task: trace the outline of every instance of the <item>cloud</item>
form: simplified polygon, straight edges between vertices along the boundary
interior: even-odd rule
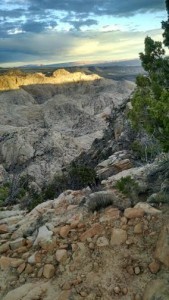
[[[22,27],[22,31],[25,32],[31,32],[38,33],[42,32],[48,28],[46,27],[54,27],[58,24],[54,21],[48,21],[50,22],[42,21],[38,21],[40,22],[30,20],[28,21],[21,26]]]
[[[20,26],[21,30],[25,31],[34,32],[40,32],[44,29],[49,26],[49,22],[52,22],[55,18],[59,19],[59,14],[60,14],[60,22],[64,22],[68,23],[72,26],[78,31],[83,25],[90,26],[98,24],[96,18],[106,15],[108,16],[123,17],[131,16],[135,14],[140,12],[157,11],[162,11],[165,9],[165,5],[164,1],[154,0],[149,1],[147,0],[126,0],[128,1],[107,0],[103,1],[103,0],[59,0],[24,0],[26,1],[17,0],[14,2],[6,0],[0,4],[0,19],[1,21],[0,26],[5,27],[5,21],[12,21],[11,26],[8,30],[12,30],[16,25],[14,22],[20,21]],[[61,17],[62,12],[63,14],[64,12],[65,18]],[[4,29],[2,34],[5,34],[5,29]],[[8,34],[7,30],[6,34]]]
[[[73,25],[73,26],[76,30],[80,30],[81,28],[81,27],[85,26],[89,26],[88,27],[93,25],[97,25],[98,23],[98,21],[93,19],[89,19],[83,20],[84,19],[80,20],[73,20],[75,21],[69,20],[65,20],[65,22],[71,24],[69,25]]]
[[[38,62],[69,61],[81,59],[101,59],[102,57],[108,59],[116,59],[118,50],[123,55],[125,50],[127,55],[131,54],[136,56],[143,42],[146,33],[140,33],[135,23],[131,25],[121,22],[121,17],[129,22],[127,18],[138,13],[155,12],[165,12],[165,0],[125,0],[120,1],[114,0],[34,0],[5,0],[0,2],[0,62]],[[130,50],[127,42],[123,43],[126,36],[129,42]],[[116,20],[112,19],[116,16]],[[142,21],[144,24],[144,16]],[[159,25],[154,28],[161,27]]]
[[[125,1],[109,0],[85,0],[87,1],[81,0],[59,0],[55,1],[51,0],[45,1],[47,0],[28,0],[30,6],[30,10],[34,10],[45,9],[57,10],[69,12],[73,12],[77,14],[82,14],[86,13],[88,15],[94,14],[99,16],[103,15],[122,16],[131,15],[136,13],[140,11],[144,12],[149,11],[160,11],[165,9],[164,1],[154,0],[149,1],[145,0],[129,0]]]
[[[15,62],[20,63],[42,63],[65,62],[83,60],[109,60],[124,59],[138,57],[138,53],[143,50],[144,44],[143,42],[146,35],[149,35],[153,38],[159,40],[161,32],[162,31],[158,30],[144,33],[142,32],[121,32],[117,31],[107,32],[91,32],[78,34],[74,34],[73,32],[50,32],[34,34],[36,33],[21,34],[11,38],[1,39],[0,44],[0,63],[10,63]]]

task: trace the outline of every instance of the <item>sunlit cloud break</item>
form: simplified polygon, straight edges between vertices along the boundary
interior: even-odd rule
[[[58,1],[51,0],[47,1],[43,0],[16,0],[14,4],[11,0],[5,0],[0,5],[0,62],[2,66],[12,66],[31,63],[40,64],[66,62],[84,60],[82,61],[129,59],[138,57],[138,53],[143,50],[144,39],[147,35],[151,35],[155,39],[161,39],[161,21],[166,19],[165,1],[154,0],[152,1],[143,0],[137,1],[133,0],[117,2],[116,0],[92,0],[88,1],[76,0],[56,0]]]

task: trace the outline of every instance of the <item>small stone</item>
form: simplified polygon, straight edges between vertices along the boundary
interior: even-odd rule
[[[17,272],[20,274],[23,272],[26,266],[26,264],[24,263],[22,264],[17,268]]]
[[[33,271],[33,267],[29,264],[27,264],[25,269],[24,273],[29,274],[31,274]]]
[[[83,223],[79,223],[77,227],[79,228],[77,229],[80,229],[85,228],[85,224]]]
[[[16,268],[18,268],[23,262],[23,260],[21,259],[7,257],[1,256],[0,261],[0,266],[2,270],[5,270],[11,267]]]
[[[39,268],[41,269],[38,271],[37,277],[40,278],[42,277],[43,273],[43,268]]]
[[[143,209],[146,214],[155,215],[157,215],[163,213],[159,210],[153,207],[149,204],[144,202],[140,202],[136,204],[135,207],[135,208],[139,208]]]
[[[99,266],[100,265],[96,262],[94,262],[93,265],[94,268],[98,268]]]
[[[150,272],[154,274],[158,273],[158,272],[160,269],[160,264],[158,262],[154,261],[150,263],[148,267],[149,267]]]
[[[141,208],[127,208],[126,210],[125,208],[124,215],[125,217],[129,219],[138,218],[140,218],[144,216],[144,210]]]
[[[80,293],[81,297],[87,297],[88,294],[86,292],[82,291]]]
[[[128,291],[128,290],[125,286],[122,290],[123,295],[127,295]]]
[[[71,291],[69,290],[65,291],[62,291],[60,295],[59,294],[59,298],[56,299],[58,300],[69,300],[70,298]]]
[[[121,291],[120,286],[119,288],[118,286],[114,288],[114,292],[115,294],[119,294]]]
[[[143,233],[143,224],[141,223],[137,223],[139,224],[136,224],[134,228],[134,232],[135,234],[139,234]]]
[[[106,237],[99,237],[96,243],[98,247],[104,247],[109,245],[109,242]]]
[[[135,274],[134,273],[134,270],[132,266],[127,266],[126,271],[131,275]]]
[[[70,225],[70,229],[74,229],[77,228],[78,224],[79,224],[79,220],[74,220]]]
[[[140,274],[141,271],[139,267],[138,266],[134,268],[134,271],[136,275]]]
[[[142,298],[140,294],[136,294],[134,297],[134,300],[142,300]]]
[[[126,230],[127,230],[128,226],[127,225],[123,225],[122,224],[121,229]]]
[[[132,238],[130,238],[126,240],[126,245],[130,246],[130,245],[134,244],[134,242]]]
[[[24,246],[22,247],[21,247],[17,249],[16,250],[17,253],[19,254],[27,252],[27,248],[28,247]]]
[[[2,254],[8,251],[9,249],[9,243],[6,243],[0,246],[0,254]]]
[[[59,248],[62,249],[67,249],[68,248],[68,244],[60,244]]]
[[[123,216],[121,219],[121,225],[126,225],[127,223],[127,218]]]
[[[38,245],[42,247],[44,249],[48,247],[49,247],[49,246],[52,242],[52,240],[53,232],[49,230],[48,229],[44,224],[43,226],[39,227],[38,234],[35,241],[34,242],[34,246]]]
[[[94,243],[90,242],[92,243],[89,243],[89,247],[92,251],[95,247]]]
[[[14,250],[15,250],[25,245],[25,239],[23,238],[19,238],[11,242],[10,241],[10,245],[9,243],[11,249]]]
[[[86,231],[80,236],[80,239],[83,243],[83,241],[87,240],[87,238],[93,237],[97,235],[100,235],[102,233],[103,229],[103,228],[99,223],[95,223],[91,228]]]
[[[68,256],[67,253],[68,252],[64,249],[59,249],[61,250],[57,250],[56,253],[56,260],[61,263],[64,263],[66,260]]]
[[[73,242],[72,247],[72,251],[75,252],[78,248],[77,244],[74,244]]]
[[[66,281],[68,282],[65,282],[62,286],[62,290],[70,290],[71,289],[71,285],[70,282]]]
[[[2,224],[1,226],[0,224],[0,234],[4,234],[9,232],[8,226],[6,224]]]
[[[48,279],[52,278],[54,276],[55,272],[55,267],[54,266],[50,264],[46,264],[44,267],[43,272],[43,276]]]
[[[19,283],[21,283],[21,284],[25,283],[26,279],[22,277],[19,279]]]
[[[36,264],[41,262],[42,258],[41,254],[37,251],[38,252],[36,252],[29,257],[28,259],[28,263],[32,264]]]
[[[116,208],[107,208],[109,209],[105,210],[104,214],[100,219],[101,224],[103,222],[105,222],[112,221],[120,218],[120,211]]]
[[[125,230],[121,229],[115,229],[115,227],[112,231],[111,240],[111,244],[112,246],[119,245],[120,245],[126,242],[127,238],[127,234]]]
[[[59,233],[62,238],[64,238],[68,236],[70,229],[71,229],[69,225],[66,225],[60,228],[60,232]]]
[[[28,260],[28,259],[30,256],[30,252],[27,252],[22,254],[22,259],[27,260]]]

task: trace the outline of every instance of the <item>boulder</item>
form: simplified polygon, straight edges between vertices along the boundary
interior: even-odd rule
[[[169,224],[163,227],[160,233],[157,243],[155,253],[155,258],[159,260],[161,262],[167,267],[169,268]]]
[[[40,227],[38,233],[38,234],[34,243],[34,246],[39,245],[44,246],[44,245],[52,243],[52,240],[53,232],[47,229],[48,228],[44,225],[45,226]]]

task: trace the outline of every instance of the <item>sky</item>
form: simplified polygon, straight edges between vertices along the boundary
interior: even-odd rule
[[[1,0],[0,5],[0,67],[12,67],[29,64],[47,64],[78,61],[82,62],[91,61],[110,61],[134,59],[139,57],[138,53],[144,50],[144,37],[149,36],[156,40],[162,40],[161,21],[167,19],[164,0],[14,0]]]

